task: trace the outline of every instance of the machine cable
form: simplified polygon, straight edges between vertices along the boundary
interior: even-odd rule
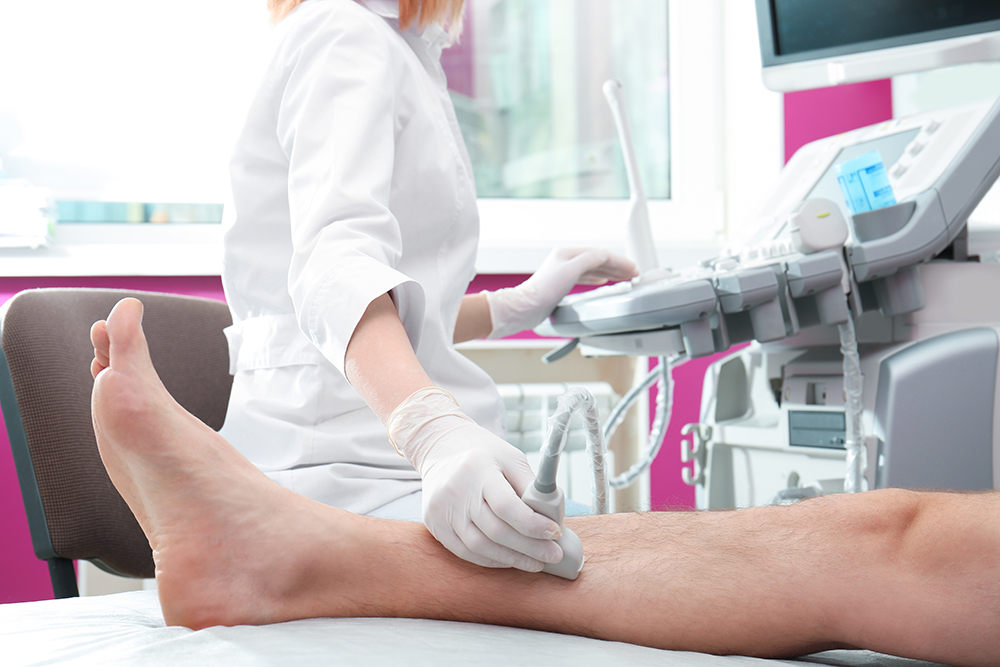
[[[657,383],[656,410],[646,449],[641,458],[627,470],[609,480],[610,487],[617,489],[626,488],[635,482],[650,466],[661,448],[672,413],[674,388],[672,373],[673,369],[688,361],[687,355],[681,354],[672,357],[662,356],[658,358],[659,362],[640,382],[633,386],[614,408],[606,421],[604,428],[604,439],[608,440],[623,421],[626,413],[646,389]]]
[[[843,490],[848,493],[862,492],[865,466],[865,438],[863,424],[864,409],[862,399],[863,382],[855,328],[853,318],[849,316],[845,323],[838,325],[841,343],[841,352],[843,356],[843,366],[846,426],[845,439],[845,448],[847,452],[847,468]]]
[[[556,485],[556,474],[559,458],[565,447],[569,432],[569,423],[573,413],[577,411],[583,416],[587,435],[587,451],[591,459],[593,472],[592,509],[593,514],[604,514],[608,512],[607,500],[608,494],[607,464],[606,457],[607,448],[604,432],[601,427],[596,401],[591,393],[582,387],[572,387],[557,399],[555,411],[548,420],[549,431],[548,436],[541,449],[541,458],[535,484],[543,491],[552,491]]]

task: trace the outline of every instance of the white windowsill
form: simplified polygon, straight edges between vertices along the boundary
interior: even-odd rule
[[[49,246],[36,248],[0,248],[0,275],[5,277],[130,276],[174,276],[221,275],[221,226],[216,224],[178,225],[76,223],[58,225]]]
[[[221,269],[221,229],[219,225],[150,225],[80,223],[59,225],[49,246],[38,248],[0,248],[0,277],[131,276],[219,276]],[[600,227],[584,228],[577,222],[571,231],[554,226],[551,234],[500,234],[485,223],[477,264],[479,274],[528,274],[535,271],[553,246],[605,247],[614,252],[624,253],[624,244],[618,231]],[[705,240],[676,240],[668,244],[657,238],[661,266],[684,267],[717,254],[720,244]]]

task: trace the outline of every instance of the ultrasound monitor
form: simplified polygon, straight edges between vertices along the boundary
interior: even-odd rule
[[[832,2],[817,0],[756,0],[764,83],[770,89],[784,92],[878,79],[904,73],[922,71],[971,62],[1000,60],[1000,3],[980,0],[839,0]]]

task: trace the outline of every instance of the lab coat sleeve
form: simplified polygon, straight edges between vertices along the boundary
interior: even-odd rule
[[[383,27],[363,21],[337,21],[336,14],[323,25],[311,26],[288,56],[291,61],[277,123],[278,138],[289,161],[288,191],[293,252],[287,281],[299,328],[342,373],[347,345],[367,306],[377,297],[390,291],[401,313],[412,346],[417,346],[425,299],[420,286],[395,269],[403,250],[399,223],[388,207],[394,166],[394,73]]]

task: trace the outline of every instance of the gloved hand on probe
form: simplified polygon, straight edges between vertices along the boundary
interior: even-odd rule
[[[443,545],[460,558],[487,567],[511,567],[536,573],[547,563],[558,563],[563,557],[562,551],[555,541],[562,533],[557,523],[527,506],[520,497],[535,478],[522,452],[463,415],[451,394],[437,387],[428,387],[414,393],[394,410],[387,421],[388,434],[395,447],[420,473],[423,480],[423,517],[426,527]]]
[[[492,320],[492,331],[489,338],[499,338],[535,327],[548,317],[562,298],[577,284],[603,284],[610,280],[617,281],[630,279],[638,275],[637,267],[631,260],[602,249],[585,249],[557,248],[548,255],[539,269],[528,279],[518,286],[486,293]]]

